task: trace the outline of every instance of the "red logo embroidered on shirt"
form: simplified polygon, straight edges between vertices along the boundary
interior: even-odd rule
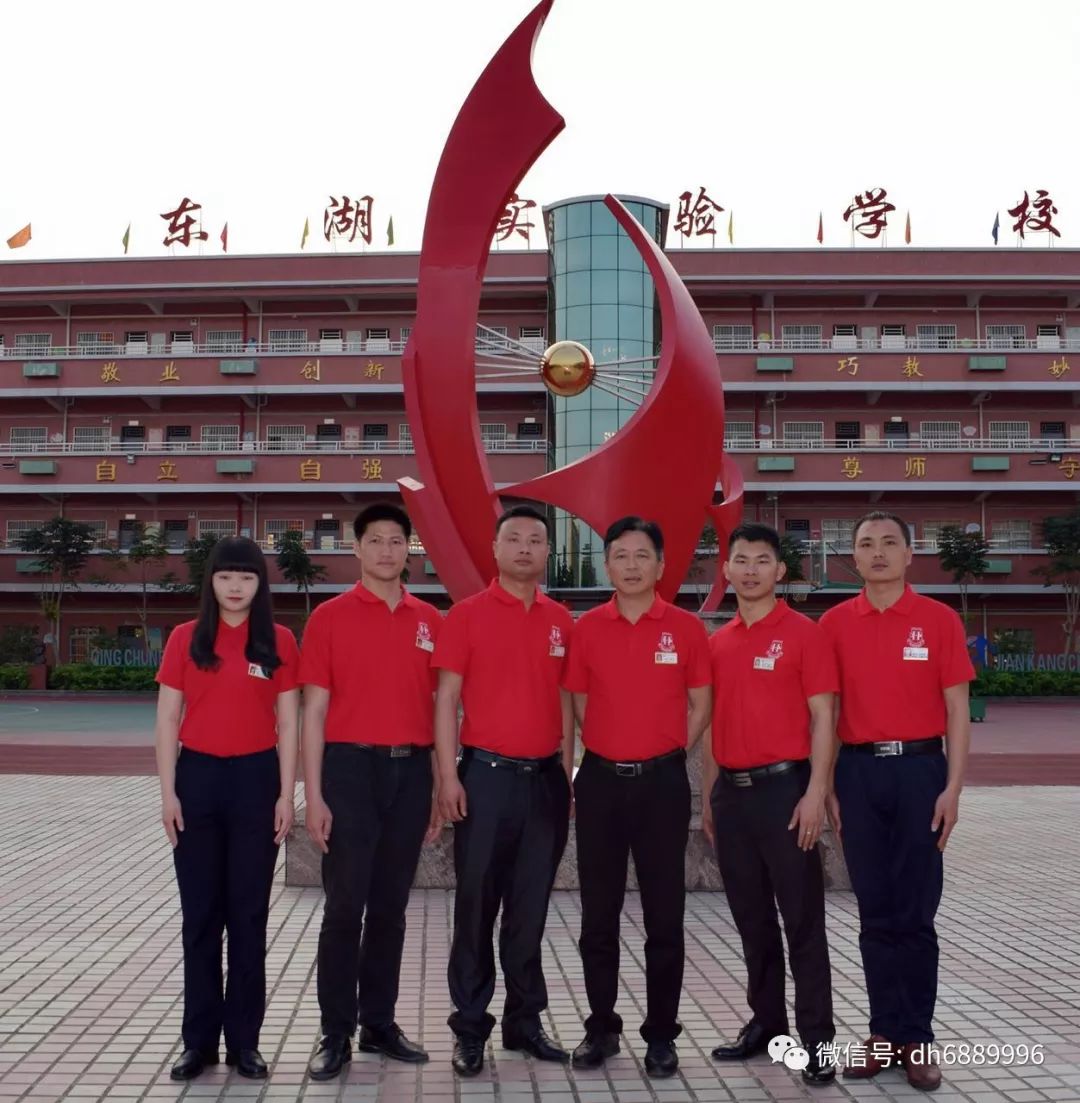
[[[669,653],[675,651],[675,645],[672,633],[668,632],[663,632],[660,637],[659,642],[659,648],[662,652]]]
[[[783,640],[773,640],[770,645],[767,652],[767,656],[774,659],[782,657],[783,653]]]
[[[553,625],[550,630],[549,639],[550,646],[555,647],[559,647],[563,646],[563,639],[561,630],[557,625]]]
[[[925,637],[922,628],[918,627],[912,627],[909,632],[906,646],[920,648],[925,647]]]
[[[417,636],[419,640],[430,641],[431,639],[431,632],[429,626],[426,622],[419,622],[417,628]]]

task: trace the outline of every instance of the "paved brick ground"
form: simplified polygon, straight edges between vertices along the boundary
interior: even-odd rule
[[[732,1036],[745,1016],[739,947],[722,893],[690,897],[680,1077],[652,1084],[642,1073],[642,1044],[634,1032],[643,1000],[640,903],[631,896],[625,914],[623,1013],[630,1030],[621,1055],[600,1072],[583,1074],[542,1065],[494,1048],[481,1079],[457,1085],[450,1069],[445,969],[453,894],[441,891],[417,892],[411,901],[399,1020],[431,1050],[432,1062],[419,1071],[360,1055],[341,1082],[314,1086],[303,1077],[319,1023],[312,971],[322,895],[316,890],[286,888],[279,877],[273,893],[268,970],[270,996],[261,1049],[272,1065],[269,1082],[252,1085],[222,1070],[206,1074],[186,1089],[167,1080],[168,1067],[179,1050],[180,992],[179,911],[167,845],[158,826],[156,784],[148,778],[0,777],[0,1102],[27,1100],[324,1100],[518,1103],[537,1098],[565,1103],[908,1099],[917,1097],[897,1071],[855,1088],[842,1084],[812,1092],[782,1066],[763,1059],[719,1069],[707,1054],[720,1036]],[[1080,792],[1072,788],[1014,788],[969,791],[948,861],[946,895],[941,914],[942,964],[937,1029],[940,1043],[1042,1044],[1046,1054],[1043,1066],[952,1067],[937,1100],[1080,1101],[1080,866],[1074,838]],[[573,894],[555,894],[545,950],[551,995],[550,1032],[570,1046],[582,1035],[583,987],[577,950],[578,900]],[[855,934],[855,901],[848,893],[831,893],[827,902],[840,1041],[854,1040],[864,1032],[866,1011]]]

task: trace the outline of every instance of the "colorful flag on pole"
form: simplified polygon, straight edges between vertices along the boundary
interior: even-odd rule
[[[310,232],[309,223],[309,219],[305,218],[304,226],[301,243],[301,249],[304,249]]]
[[[1000,226],[1000,213],[996,211],[994,223],[992,229],[992,236],[995,247],[998,243],[999,232]]]
[[[227,253],[228,249],[228,224],[227,221],[224,225],[220,235],[223,251]]]
[[[389,248],[394,245],[394,234],[393,217],[391,216],[388,223],[387,230],[387,244]]]
[[[122,243],[124,252],[124,256],[128,254],[130,239],[131,223],[129,222],[122,239]]]
[[[817,240],[819,244],[823,244],[823,223],[822,212],[819,211],[819,223],[817,233]]]
[[[905,244],[911,244],[911,224],[910,211],[907,213],[905,231]]]
[[[11,249],[21,248],[30,242],[32,236],[31,231],[31,224],[28,224],[9,238],[7,240],[6,244]]]
[[[728,234],[729,244],[733,244],[733,211],[729,211],[729,215]]]

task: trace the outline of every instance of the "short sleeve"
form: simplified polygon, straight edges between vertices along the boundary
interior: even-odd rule
[[[468,665],[468,611],[462,606],[455,606],[450,609],[445,621],[441,624],[432,661],[433,667],[464,676]]]
[[[158,683],[182,692],[184,688],[184,673],[188,658],[188,648],[190,644],[191,633],[178,627],[169,636],[164,650],[161,664],[155,676]]]
[[[821,625],[810,622],[802,647],[801,680],[803,696],[807,699],[820,694],[839,692],[839,680],[835,652],[832,641]]]
[[[588,628],[579,622],[574,628],[572,636],[568,643],[568,654],[564,662],[561,685],[568,693],[587,694],[589,690],[588,640]]]
[[[330,617],[318,607],[307,622],[304,632],[296,679],[299,685],[316,685],[328,690],[332,688],[332,672],[330,654]]]
[[[966,634],[962,621],[954,611],[943,605],[945,620],[943,627],[943,656],[939,672],[941,689],[972,681],[976,675],[967,647]]]
[[[293,634],[288,628],[278,625],[276,629],[276,638],[278,654],[282,664],[275,670],[274,674],[278,692],[284,693],[297,688],[298,682],[298,672],[300,657],[299,647]]]
[[[691,640],[686,670],[687,686],[691,688],[699,688],[711,685],[713,679],[711,657],[707,632],[702,622],[694,618],[694,624],[690,634]]]

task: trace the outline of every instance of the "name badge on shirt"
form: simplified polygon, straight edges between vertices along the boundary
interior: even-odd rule
[[[417,647],[428,652],[434,652],[434,641],[419,635],[416,638],[416,647]]]
[[[926,647],[905,646],[903,650],[903,659],[907,661],[928,661],[929,657],[929,649]]]
[[[270,676],[262,665],[255,663],[249,663],[248,672],[249,676],[255,677],[264,680],[269,680],[271,676]]]
[[[678,662],[678,656],[676,652],[659,651],[654,653],[654,660],[656,664],[667,665],[676,665]]]
[[[554,657],[561,658],[565,656],[566,650],[564,645],[552,645],[549,649],[549,657]]]
[[[765,670],[772,671],[775,667],[775,657],[759,657],[754,657],[754,670]]]

